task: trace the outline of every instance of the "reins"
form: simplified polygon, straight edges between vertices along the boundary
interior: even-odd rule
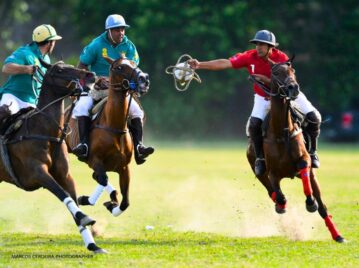
[[[9,140],[4,141],[5,144],[11,144],[23,141],[24,140],[29,140],[33,139],[38,140],[44,140],[56,143],[62,143],[68,134],[69,123],[71,115],[75,105],[74,101],[72,101],[70,111],[64,123],[64,127],[62,128],[59,123],[53,118],[49,115],[44,112],[44,110],[50,107],[56,103],[62,101],[68,97],[73,96],[74,92],[70,92],[70,93],[57,99],[56,99],[40,109],[36,108],[24,118],[21,120],[25,121],[26,127],[26,133],[28,133],[28,120],[34,116],[40,114],[49,119],[56,125],[61,132],[60,138],[56,137],[47,136],[39,135],[30,135],[28,134],[19,136],[15,139]],[[72,83],[77,84],[73,91],[78,89],[83,90],[82,86],[78,79],[70,81],[67,87]]]
[[[125,78],[120,82],[122,83],[110,83],[109,86],[112,90],[117,91],[122,91],[135,90],[137,86],[135,82],[134,83],[131,79],[134,75],[135,72],[136,76],[134,79],[137,79],[140,74],[141,73],[136,70],[140,69],[138,67],[134,68],[133,68],[131,73],[129,77],[129,79]],[[105,130],[113,133],[116,135],[121,135],[125,134],[129,131],[127,130],[120,130],[97,124],[93,126],[95,127],[93,128],[97,128]],[[128,106],[126,112],[125,118],[125,122],[127,122],[129,117],[129,111],[130,107],[133,97],[134,92],[130,93],[128,93],[130,96]],[[127,98],[127,96],[124,97]]]

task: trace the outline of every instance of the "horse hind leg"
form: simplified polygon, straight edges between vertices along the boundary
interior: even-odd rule
[[[313,194],[315,197],[318,203],[318,212],[323,219],[333,239],[334,240],[339,243],[343,243],[347,241],[342,237],[335,224],[333,220],[331,215],[327,213],[327,208],[323,202],[321,198],[321,194],[319,184],[317,180],[315,175],[314,170],[311,170],[310,177],[311,184],[313,189]]]
[[[40,181],[42,186],[47,189],[51,192],[66,205],[67,209],[69,210],[73,217],[79,230],[84,242],[87,249],[96,253],[106,253],[106,251],[97,246],[91,234],[86,227],[88,225],[92,225],[96,222],[85,214],[78,208],[77,203],[73,199],[57,182],[47,175],[42,176],[38,175]],[[67,177],[72,183],[66,184],[65,189],[72,193],[76,192],[71,188],[71,184],[74,187],[72,179],[73,178]]]

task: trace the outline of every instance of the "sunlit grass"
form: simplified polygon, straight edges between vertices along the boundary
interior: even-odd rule
[[[45,190],[28,193],[6,183],[0,184],[0,265],[15,267],[66,267],[70,266],[101,267],[119,266],[152,267],[203,267],[207,266],[232,267],[359,267],[358,227],[359,213],[359,145],[347,145],[343,148],[333,145],[322,145],[320,149],[321,167],[318,172],[323,198],[339,229],[349,243],[343,245],[333,242],[320,216],[306,212],[301,182],[297,179],[283,181],[282,188],[288,199],[288,212],[284,215],[277,215],[263,187],[254,177],[246,160],[244,143],[183,143],[155,143],[157,151],[143,166],[137,166],[132,162],[132,175],[130,191],[130,208],[118,218],[113,218],[101,204],[109,198],[105,193],[95,207],[83,207],[83,211],[97,220],[97,227],[100,237],[95,238],[98,245],[108,250],[111,254],[104,256],[93,256],[86,250],[70,215],[62,203]],[[82,163],[71,157],[71,170],[76,181],[79,194],[90,194],[96,185],[91,177],[92,172]],[[118,189],[118,180],[115,174],[110,174],[110,182]],[[15,258],[14,254],[24,254],[23,258]],[[152,226],[153,230],[147,230],[145,226]]]

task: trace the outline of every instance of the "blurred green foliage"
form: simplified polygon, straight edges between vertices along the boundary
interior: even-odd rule
[[[359,44],[356,40],[359,33],[359,3],[351,0],[317,1],[241,0],[190,0],[186,1],[176,0],[171,1],[159,0],[109,0],[105,2],[90,0],[64,0],[60,1],[20,0],[3,0],[0,5],[1,25],[1,42],[3,49],[0,55],[3,58],[22,42],[28,42],[31,31],[36,24],[47,23],[53,24],[64,39],[59,42],[55,54],[74,63],[84,45],[104,31],[104,23],[107,16],[114,13],[122,14],[131,26],[126,33],[136,45],[141,57],[140,68],[151,75],[151,89],[148,95],[141,98],[147,114],[147,128],[155,137],[193,137],[244,136],[244,125],[250,113],[253,101],[252,85],[248,82],[246,70],[228,70],[219,72],[199,71],[203,84],[192,83],[189,89],[182,93],[176,91],[173,85],[173,78],[163,72],[167,66],[175,64],[179,56],[186,53],[200,60],[209,60],[219,58],[228,58],[236,53],[252,48],[248,42],[259,29],[268,29],[274,32],[280,44],[279,48],[291,55],[296,54],[295,66],[302,89],[309,99],[324,113],[359,106],[359,98],[356,93],[356,88],[359,83],[358,69]],[[14,41],[17,29],[27,28],[27,35],[18,36],[18,42]]]

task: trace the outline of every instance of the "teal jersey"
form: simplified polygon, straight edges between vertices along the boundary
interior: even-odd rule
[[[89,66],[89,69],[94,72],[99,76],[109,76],[109,70],[110,66],[108,62],[102,57],[105,56],[109,57],[115,60],[122,56],[128,59],[134,61],[138,66],[139,62],[139,56],[135,46],[125,35],[121,43],[114,47],[107,38],[107,32],[104,33],[92,40],[92,42],[84,48],[80,56],[80,62],[85,65]]]
[[[4,86],[0,88],[0,94],[9,93],[15,96],[21,100],[28,103],[33,104],[37,104],[37,96],[39,95],[41,86],[41,81],[37,81],[33,79],[31,75],[25,74],[18,74],[14,75],[10,75],[7,81]],[[48,55],[46,55],[43,57],[36,43],[31,43],[21,47],[14,51],[10,56],[5,59],[4,64],[12,63],[22,65],[35,65],[41,68],[44,73],[46,72],[46,68],[42,66],[39,60],[40,58],[46,62],[50,64],[50,59]]]

